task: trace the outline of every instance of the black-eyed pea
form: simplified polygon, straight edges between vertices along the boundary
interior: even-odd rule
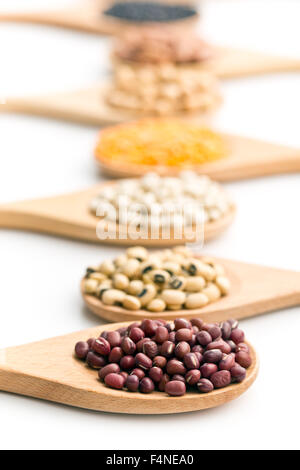
[[[216,280],[215,282],[220,291],[222,295],[226,295],[229,293],[230,289],[230,285],[231,285],[230,281],[227,277],[223,276],[217,276]]]
[[[147,284],[138,296],[139,299],[141,303],[141,306],[145,306],[150,303],[151,300],[156,296],[157,290],[153,284]]]
[[[137,276],[139,271],[140,266],[140,262],[137,259],[131,258],[132,259],[128,259],[127,263],[124,264],[124,266],[122,266],[121,271],[124,274],[130,279],[131,279]]]
[[[120,273],[116,273],[113,277],[113,285],[116,289],[125,290],[127,289],[129,285],[129,281],[128,277],[124,274]]]
[[[146,307],[148,311],[159,312],[164,311],[166,308],[166,304],[163,299],[157,298],[155,298],[149,302]]]
[[[200,276],[191,276],[187,278],[186,277],[185,290],[188,292],[199,292],[205,287],[206,283],[204,277]]]
[[[101,282],[108,278],[107,277],[105,274],[98,272],[94,272],[90,274],[89,274],[88,278],[90,279],[94,279],[99,282]]]
[[[145,274],[143,277],[144,280],[144,277],[148,276],[151,281],[152,282],[159,286],[162,286],[166,284],[170,281],[170,275],[167,271],[158,269],[154,269],[149,272],[149,274]]]
[[[172,250],[170,249],[165,249],[161,251],[160,252],[160,257],[162,261],[167,262],[170,260],[172,260]]]
[[[176,276],[172,278],[171,278],[169,282],[169,286],[171,289],[182,290],[186,290],[186,278],[182,276]]]
[[[163,264],[162,269],[166,270],[165,271],[169,272],[170,275],[177,275],[181,274],[181,268],[180,264],[175,262],[169,261],[165,261]]]
[[[101,299],[104,304],[109,305],[122,304],[124,299],[126,295],[123,291],[115,289],[108,289],[104,291],[104,292]]]
[[[177,311],[182,309],[182,304],[176,304],[172,305],[167,305],[168,310]]]
[[[179,290],[171,289],[164,289],[161,294],[161,298],[164,300],[168,307],[169,309],[170,307],[171,306],[176,306],[176,309],[184,303],[186,299],[186,294],[183,292]]]
[[[216,272],[217,276],[224,276],[225,272],[225,268],[222,265],[218,264],[214,264],[214,268]]]
[[[132,280],[129,284],[127,290],[128,294],[133,295],[139,295],[139,293],[143,290],[144,286],[144,285],[143,281],[139,280]]]
[[[221,292],[217,285],[213,284],[214,283],[209,283],[202,291],[202,293],[206,295],[211,303],[217,300],[221,297]]]
[[[194,309],[203,307],[209,303],[209,298],[203,293],[195,293],[188,295],[188,296],[185,303],[185,307],[188,309]]]
[[[206,281],[213,281],[216,277],[216,272],[213,267],[200,261],[196,261],[198,262],[195,262],[196,266],[196,275],[199,275],[204,277]]]
[[[102,262],[99,268],[101,273],[106,274],[104,275],[111,276],[115,271],[115,267],[114,263],[110,260],[106,260]]]
[[[87,268],[86,271],[86,276],[85,276],[86,278],[91,277],[89,276],[93,273],[99,272],[99,271],[98,267],[95,267],[91,266]]]
[[[128,259],[126,255],[121,255],[115,259],[114,262],[114,263],[117,268],[121,268],[123,266],[127,263]]]
[[[136,297],[130,295],[126,295],[122,303],[124,308],[131,310],[138,310],[141,308],[141,304],[140,300]]]
[[[84,292],[87,294],[95,294],[97,290],[98,284],[99,284],[97,280],[93,279],[86,279],[84,282]]]
[[[172,251],[177,254],[178,254],[185,256],[191,256],[191,250],[187,247],[183,245],[179,245],[181,246],[175,246]]]
[[[112,288],[112,280],[110,279],[105,279],[99,284],[98,285],[96,292],[96,296],[101,297],[102,294],[100,293],[103,291]]]
[[[142,275],[142,280],[144,284],[153,284],[153,283],[149,274],[150,273],[145,273],[147,274]]]
[[[154,256],[150,257],[145,261],[139,264],[139,275],[142,276],[143,276],[151,271],[155,269],[160,269],[161,265],[161,261],[158,256]]]
[[[134,246],[136,247],[131,247],[127,249],[126,253],[128,258],[134,258],[138,260],[139,261],[143,261],[147,259],[148,255],[148,251],[143,247],[139,246]]]

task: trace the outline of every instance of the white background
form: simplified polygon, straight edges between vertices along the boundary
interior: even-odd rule
[[[7,449],[75,449],[79,448],[120,449],[134,448],[163,449],[299,448],[299,346],[300,308],[294,308],[243,321],[242,326],[260,355],[261,367],[258,379],[249,391],[237,400],[222,407],[206,411],[170,416],[140,416],[97,413],[4,393],[0,394],[0,414],[1,418],[0,447]],[[0,308],[1,314],[0,347],[12,346],[94,326],[100,321],[84,308],[79,292],[78,284],[86,266],[117,253],[115,249],[35,234],[1,230],[0,235]],[[0,202],[53,195],[83,188],[96,182],[101,178],[91,157],[98,129],[32,117],[0,114]],[[39,26],[0,23],[0,96],[73,89],[86,85],[100,78],[106,71],[109,40],[90,35]],[[230,258],[297,270],[300,266],[299,175],[288,175],[227,184],[238,205],[238,218],[226,234],[206,247],[206,252]],[[216,120],[216,125],[224,130],[300,147],[300,72],[228,81],[222,85],[225,103]],[[202,30],[206,37],[215,42],[300,57],[300,0],[207,0],[203,6]],[[44,8],[73,2],[59,0],[0,0],[0,9]]]

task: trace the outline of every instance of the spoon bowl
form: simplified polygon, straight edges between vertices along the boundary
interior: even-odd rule
[[[97,377],[97,371],[89,369],[83,362],[75,358],[73,353],[76,342],[92,337],[97,337],[104,330],[114,330],[129,324],[127,323],[106,325],[22,346],[13,347],[0,351],[0,390],[13,393],[92,410],[132,414],[169,414],[196,411],[218,406],[237,398],[249,388],[257,377],[259,367],[257,355],[253,347],[249,345],[251,349],[252,365],[247,371],[246,379],[242,382],[205,394],[191,392],[181,397],[170,397],[161,392],[154,392],[150,394],[135,393],[107,388]]]
[[[98,238],[96,229],[107,228],[110,224],[99,217],[97,217],[91,212],[90,207],[91,202],[98,194],[103,185],[107,185],[116,184],[116,180],[96,185],[83,191],[49,198],[29,201],[16,202],[3,205],[0,205],[0,227],[27,230],[55,235],[97,243],[104,243],[130,246],[138,243],[148,246],[167,246],[178,245],[185,242],[184,238],[180,239],[173,237],[166,239],[161,236],[157,239],[145,238],[141,238],[137,240],[132,240],[128,235],[123,238],[119,236],[120,231],[124,233],[124,229],[117,225],[116,230],[116,237],[103,239]],[[233,204],[229,211],[222,217],[215,221],[204,224],[204,238],[206,241],[214,238],[220,235],[234,220],[236,209]]]
[[[176,318],[201,318],[206,322],[221,322],[231,317],[239,319],[249,317],[283,308],[300,305],[300,273],[296,272],[243,263],[231,260],[215,258],[216,262],[223,265],[226,271],[226,276],[231,280],[231,288],[228,295],[221,297],[218,301],[211,303],[204,307],[196,309],[184,309],[175,311],[167,310],[157,313],[146,310],[128,310],[118,306],[105,305],[99,298],[84,293],[84,280],[81,281],[81,291],[85,304],[89,310],[98,316],[110,322],[127,321],[140,321],[144,318],[159,319],[170,321]]]

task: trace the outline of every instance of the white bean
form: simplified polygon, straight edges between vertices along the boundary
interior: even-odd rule
[[[137,276],[140,266],[139,260],[131,258],[133,259],[128,259],[128,261],[123,267],[122,265],[121,272],[124,274],[130,279],[136,276]]]
[[[94,272],[88,275],[89,279],[94,279],[98,281],[98,282],[102,282],[103,280],[107,279],[107,276],[105,274],[98,272]]]
[[[188,295],[188,296],[185,303],[185,307],[188,309],[193,309],[203,307],[209,303],[209,299],[205,294],[201,293],[195,293]]]
[[[184,292],[172,289],[164,289],[161,294],[161,298],[165,301],[168,306],[171,305],[181,305],[185,302],[186,296]]]
[[[216,284],[210,283],[202,290],[202,293],[206,295],[211,302],[213,302],[217,300],[221,297],[221,293],[220,289],[215,285]]]
[[[205,287],[206,283],[204,277],[200,276],[192,276],[187,278],[186,277],[185,289],[186,291],[191,292],[198,292],[202,290]]]
[[[103,294],[101,299],[104,304],[109,305],[113,305],[116,303],[122,303],[126,295],[123,291],[115,289],[107,289]]]
[[[142,291],[138,296],[142,306],[144,306],[148,304],[156,295],[157,291],[154,285],[152,284],[147,284]]]
[[[95,294],[98,286],[98,281],[94,279],[86,279],[84,282],[84,292],[87,294]]]
[[[126,253],[129,259],[130,258],[135,258],[141,261],[146,260],[148,256],[148,252],[144,247],[138,246],[134,246],[136,247],[131,247],[127,249]]]
[[[129,281],[128,277],[124,274],[120,273],[118,273],[113,276],[113,284],[116,289],[125,290],[127,289],[129,285]]]
[[[156,298],[155,298],[148,303],[146,307],[148,311],[159,312],[164,311],[166,308],[166,304],[162,299]]]
[[[141,303],[139,299],[135,297],[130,295],[126,295],[124,298],[122,303],[124,308],[131,310],[139,310],[141,307]]]
[[[128,294],[134,295],[138,295],[143,289],[144,287],[144,283],[140,280],[134,280],[130,282],[128,287],[127,290]]]
[[[222,295],[226,295],[229,293],[230,287],[231,284],[229,279],[227,277],[223,276],[217,276],[216,280],[216,284],[220,290]]]
[[[102,273],[107,275],[108,276],[112,275],[115,271],[115,267],[113,262],[110,260],[106,260],[102,262],[99,268]]]

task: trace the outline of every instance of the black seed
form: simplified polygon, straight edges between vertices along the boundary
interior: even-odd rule
[[[108,288],[104,288],[100,290],[98,294],[98,297],[101,299],[103,295],[104,292],[110,289]]]
[[[177,289],[181,287],[183,283],[180,279],[175,279],[177,278],[173,279],[170,283],[170,285],[173,289]]]
[[[167,272],[172,276],[175,274],[170,270],[166,269],[166,273]]]
[[[104,12],[104,14],[128,21],[137,22],[163,22],[174,21],[195,16],[197,13],[196,9],[191,6],[179,4],[175,5],[156,2],[144,1],[129,1],[125,2],[116,2]]]
[[[88,278],[90,274],[95,272],[97,271],[93,268],[88,267],[86,271],[85,279],[86,278]]]
[[[154,281],[157,283],[163,283],[165,282],[165,278],[164,276],[160,274],[156,274],[154,277]]]
[[[195,265],[193,264],[191,264],[188,269],[188,271],[191,275],[195,275],[197,271],[197,269]]]
[[[137,297],[139,297],[139,298],[145,295],[147,291],[147,290],[148,289],[144,288]]]
[[[142,270],[142,274],[145,274],[153,269],[154,268],[150,265],[146,267],[145,267],[143,271]]]

